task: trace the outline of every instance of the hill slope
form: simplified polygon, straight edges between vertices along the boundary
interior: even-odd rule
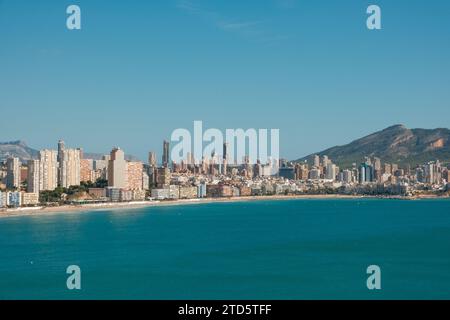
[[[1,161],[11,156],[20,158],[21,161],[31,160],[29,159],[37,158],[38,154],[38,151],[28,147],[24,141],[14,141],[10,142],[0,143],[0,161]]]
[[[437,159],[445,163],[450,163],[450,130],[445,128],[433,129],[409,129],[402,125],[395,125],[380,131],[354,141],[346,145],[333,147],[316,154],[321,156],[326,155],[335,163],[342,167],[349,167],[353,163],[358,163],[364,160],[364,156],[379,157],[384,162],[389,162],[401,164],[410,164],[414,166],[428,161]],[[296,161],[302,161],[307,160],[312,163],[314,155],[313,154]]]

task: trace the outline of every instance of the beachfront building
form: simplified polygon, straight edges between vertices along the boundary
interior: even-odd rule
[[[179,189],[179,198],[182,199],[192,199],[197,198],[197,187],[195,186],[180,186]]]
[[[245,197],[251,196],[252,192],[252,189],[249,187],[245,185],[241,185],[240,187],[239,185],[239,192],[240,196]]]
[[[154,199],[158,200],[162,200],[169,199],[169,189],[167,188],[162,188],[158,189],[152,189],[151,192],[151,197]]]
[[[88,193],[94,198],[98,199],[102,199],[106,198],[106,189],[104,188],[89,188]]]
[[[80,167],[81,153],[79,149],[64,149],[62,153],[62,159],[59,165],[60,170],[59,183],[60,187],[68,188],[71,186],[76,186],[80,185]]]
[[[143,188],[143,163],[141,162],[131,162],[131,161],[126,163],[126,177],[127,181],[126,188],[130,190],[142,190]]]
[[[206,183],[202,183],[197,186],[197,197],[200,198],[206,198],[207,196],[207,188]]]
[[[171,178],[171,174],[169,168],[163,167],[157,169],[157,179],[156,177],[157,187],[160,188],[165,188],[169,186],[170,184]]]
[[[120,189],[119,197],[119,201],[122,202],[128,202],[133,200],[133,194],[131,190]]]
[[[218,184],[219,185],[207,185],[207,197],[211,198],[226,197],[232,197],[233,195],[233,190],[231,186]]]
[[[169,188],[169,199],[175,200],[180,198],[180,193],[179,186],[175,185],[170,185]]]
[[[13,157],[9,157],[6,162],[7,169],[6,180],[6,187],[11,190],[20,188],[20,163],[19,158]]]
[[[127,176],[126,178],[127,170],[127,164],[125,160],[125,155],[122,149],[116,147],[111,151],[110,158],[108,165],[108,186],[115,188],[127,188]]]
[[[6,199],[6,205],[9,207],[14,207],[16,208],[21,206],[22,202],[22,193],[17,191],[13,191],[15,192],[7,192]]]
[[[121,189],[119,188],[109,187],[107,188],[106,189],[106,197],[112,202],[119,202],[120,200],[120,193]]]
[[[144,201],[146,197],[146,193],[145,190],[131,190],[132,196],[132,200],[135,201]]]
[[[39,193],[30,193],[22,192],[21,199],[22,197],[21,205],[24,206],[34,206],[39,204]]]
[[[94,164],[94,160],[92,159],[80,159],[80,181],[85,182],[94,182],[96,181],[95,177]]]
[[[6,192],[2,192],[0,189],[0,208],[3,208],[7,206],[7,202],[6,197],[7,196]]]
[[[58,155],[56,150],[42,150],[39,152],[40,170],[40,183],[39,187],[40,191],[53,191],[57,186],[58,165],[57,158]]]
[[[30,193],[39,193],[40,191],[40,186],[42,177],[41,176],[40,161],[38,160],[28,160],[27,165],[28,169],[27,176],[27,191]]]

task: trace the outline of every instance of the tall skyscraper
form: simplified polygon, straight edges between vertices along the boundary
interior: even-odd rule
[[[227,169],[228,163],[228,149],[229,145],[228,143],[224,143],[223,146],[223,153],[222,158],[223,156],[222,167],[222,172],[220,172],[224,175],[227,175],[228,167]]]
[[[188,165],[192,165],[194,164],[193,155],[191,152],[187,152],[186,155],[186,159],[185,163]]]
[[[119,148],[115,147],[111,152],[110,157],[108,168],[108,186],[116,188],[127,188],[127,177],[126,179],[127,164],[125,160],[125,155],[123,151]]]
[[[147,173],[149,178],[149,187],[156,185],[156,181],[157,163],[157,157],[155,152],[149,152],[149,165],[147,169]]]
[[[40,188],[42,178],[41,175],[41,165],[39,160],[28,160],[27,167],[28,165],[27,182],[27,192],[32,193],[39,193],[41,189],[41,186]]]
[[[62,162],[63,153],[65,149],[65,144],[63,140],[59,140],[58,143],[58,151],[57,160],[58,162]]]
[[[40,191],[53,191],[57,187],[58,177],[58,164],[57,159],[58,155],[56,150],[41,150],[39,154],[40,168],[41,172],[40,173]]]
[[[149,166],[151,167],[155,167],[157,166],[157,162],[156,153],[154,152],[149,152]]]
[[[100,178],[107,180],[108,170],[108,165],[110,157],[109,155],[105,156],[102,157],[102,160],[94,160],[93,163],[93,170],[100,173]]]
[[[428,183],[433,184],[435,179],[435,174],[434,165],[431,161],[430,163],[426,164],[424,168],[425,170],[425,175],[426,183]]]
[[[373,162],[374,164],[374,169],[376,170],[381,171],[381,159],[376,157],[375,157]]]
[[[227,143],[223,143],[223,160],[228,160],[228,152],[229,144]]]
[[[61,138],[58,142],[57,147],[57,163],[58,161],[57,168],[57,180],[58,186],[63,186],[61,185],[62,177],[62,167],[63,156],[65,149],[65,143]]]
[[[332,163],[330,162],[332,161],[328,161],[326,169],[326,179],[331,180],[335,180],[337,174],[336,171],[336,165]]]
[[[87,181],[95,182],[94,176],[93,171],[94,173],[94,160],[92,159],[83,159],[81,153],[80,155],[80,181],[89,182]]]
[[[370,164],[366,162],[360,165],[359,172],[359,183],[363,184],[366,183],[373,182],[374,180],[374,167]]]
[[[323,159],[322,162],[323,167],[324,167],[326,168],[329,163],[329,159],[327,155],[324,155],[322,159]]]
[[[11,157],[10,156],[7,160],[7,167],[6,186],[9,190],[10,189],[20,188],[20,163],[19,158]]]
[[[352,171],[351,171],[347,169],[343,171],[343,182],[350,183],[352,182]]]
[[[76,186],[80,185],[80,178],[81,180],[80,170],[81,166],[80,161],[80,149],[64,149],[62,153],[61,160],[59,163],[60,172],[59,181],[59,185],[62,187],[67,188],[71,186]]]
[[[366,164],[364,163],[363,165],[362,163],[359,169],[359,175],[358,179],[360,184],[362,184],[366,183],[366,170],[365,168]]]
[[[171,175],[170,170],[166,167],[162,167],[164,168],[158,168],[157,173],[157,187],[160,188],[167,188],[170,184],[171,179]]]
[[[84,159],[84,152],[82,148],[77,148],[77,150],[78,150],[80,155],[80,159]]]
[[[302,165],[298,164],[295,166],[296,176],[296,180],[308,180],[309,174],[308,166],[306,165]]]
[[[320,168],[320,159],[319,155],[315,155],[314,158],[314,167],[318,168],[319,166]]]
[[[163,167],[168,167],[169,161],[169,153],[170,145],[168,141],[164,140],[163,145],[163,154],[162,159]]]
[[[142,190],[143,180],[143,163],[141,162],[127,162],[126,165],[127,172],[126,173],[126,177],[127,181],[126,185],[126,189],[133,190]]]

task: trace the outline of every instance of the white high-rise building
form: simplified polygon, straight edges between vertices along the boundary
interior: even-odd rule
[[[330,162],[328,156],[326,155],[324,155],[322,159],[323,159],[322,162],[323,167],[324,167],[326,168]]]
[[[57,151],[53,150],[41,150],[39,154],[40,168],[40,191],[53,191],[57,187],[58,177],[58,168],[57,155]]]
[[[76,186],[80,185],[80,181],[81,155],[79,149],[63,149],[61,163],[59,163],[60,171],[60,179],[59,183],[61,187],[67,188],[71,186]]]
[[[315,155],[314,158],[314,167],[318,168],[320,165],[320,157],[317,155]]]
[[[125,160],[125,155],[123,151],[119,148],[114,148],[111,152],[111,157],[109,161],[108,170],[108,186],[116,188],[127,188],[127,178],[126,174],[127,170],[127,164]]]
[[[352,171],[348,170],[344,170],[343,173],[343,182],[350,183],[352,182]]]
[[[7,166],[6,187],[9,189],[16,189],[20,188],[20,163],[19,158],[11,157],[9,159],[8,157],[7,162],[6,161]]]
[[[41,168],[40,161],[38,160],[28,160],[27,167],[28,165],[27,182],[27,192],[30,193],[39,193],[40,191],[41,179]]]
[[[320,178],[320,170],[316,168],[314,168],[310,170],[309,175],[309,179],[314,180],[319,180]]]
[[[332,163],[327,160],[328,162],[326,168],[326,179],[329,180],[335,180],[336,176],[336,165]]]

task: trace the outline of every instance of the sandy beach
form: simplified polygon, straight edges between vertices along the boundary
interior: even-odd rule
[[[189,205],[215,203],[226,203],[252,201],[262,201],[266,200],[277,201],[301,199],[354,199],[390,199],[413,200],[424,199],[449,198],[447,197],[429,196],[401,197],[395,196],[389,197],[373,196],[337,195],[331,194],[329,195],[300,195],[280,196],[257,196],[226,198],[214,198],[192,199],[167,200],[161,201],[157,200],[151,201],[112,203],[87,204],[79,205],[66,205],[51,207],[30,207],[0,210],[0,218],[24,216],[37,216],[53,214],[80,212],[114,210],[126,209],[125,210],[147,207],[176,206],[181,205]]]
[[[82,205],[64,205],[52,207],[39,206],[37,207],[26,207],[0,210],[0,218],[23,216],[31,216],[66,213],[89,211],[96,211],[128,209],[133,209],[145,207],[175,206],[180,205],[206,204],[211,203],[226,203],[246,201],[279,200],[310,199],[343,199],[364,198],[360,196],[331,195],[299,195],[295,196],[257,196],[226,198],[214,198],[192,199],[167,200],[161,201],[157,200],[151,201],[147,201],[115,203],[84,204]]]

